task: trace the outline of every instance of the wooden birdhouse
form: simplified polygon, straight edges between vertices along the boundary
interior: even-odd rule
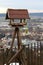
[[[6,15],[6,19],[10,19],[10,20],[9,24],[13,26],[22,26],[26,25],[26,24],[25,20],[30,18],[28,12],[28,10],[26,9],[8,9]],[[13,20],[17,19],[21,21],[18,23],[17,21],[17,23]]]
[[[28,10],[27,9],[8,9],[6,14],[6,19],[10,19],[10,22],[9,23],[12,27],[15,27],[14,33],[12,37],[11,47],[10,48],[9,54],[13,47],[14,41],[15,39],[15,37],[17,38],[17,46],[19,47],[17,48],[18,50],[17,50],[18,52],[14,55],[7,63],[7,65],[9,65],[11,63],[11,61],[14,61],[12,60],[15,57],[15,55],[17,56],[18,55],[17,53],[19,53],[19,49],[20,51],[22,50],[22,42],[21,42],[20,30],[19,30],[19,27],[23,27],[24,25],[26,25],[26,22],[25,21],[26,19],[30,19],[29,14],[28,14]],[[20,20],[19,24],[18,21],[17,22],[15,22],[15,18],[16,20]],[[17,37],[16,37],[17,36]],[[15,44],[16,44],[16,43]]]

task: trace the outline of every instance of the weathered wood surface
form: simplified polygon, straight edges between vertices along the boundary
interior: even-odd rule
[[[8,64],[11,63],[12,60],[14,59],[22,52],[23,48],[19,49],[15,54],[15,56],[14,54],[8,62]]]
[[[4,65],[4,52],[3,48],[1,49],[0,50],[0,65]]]

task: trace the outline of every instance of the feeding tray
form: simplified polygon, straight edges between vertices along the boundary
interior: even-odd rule
[[[27,24],[28,23],[12,23],[8,25],[15,26],[23,26]]]

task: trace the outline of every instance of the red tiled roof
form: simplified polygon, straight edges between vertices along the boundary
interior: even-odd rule
[[[27,9],[9,9],[7,10],[6,19],[29,19],[29,15]]]

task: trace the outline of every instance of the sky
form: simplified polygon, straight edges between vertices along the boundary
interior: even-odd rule
[[[28,9],[29,12],[43,12],[43,0],[0,0],[0,13],[5,13],[8,8],[11,8],[16,9],[14,8],[19,9]]]

